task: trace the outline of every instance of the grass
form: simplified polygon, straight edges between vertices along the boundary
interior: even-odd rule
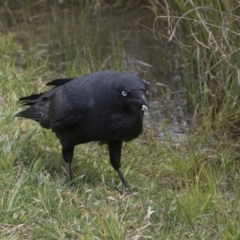
[[[66,184],[65,165],[61,157],[59,144],[55,136],[50,131],[42,129],[32,122],[13,118],[14,113],[18,112],[17,98],[28,93],[43,90],[43,81],[46,77],[47,60],[37,63],[32,59],[26,69],[19,69],[16,65],[18,54],[22,47],[14,40],[13,35],[1,35],[1,48],[7,51],[0,57],[13,56],[1,62],[1,81],[2,85],[1,112],[0,124],[1,128],[0,149],[0,188],[1,193],[0,210],[1,222],[0,235],[2,239],[174,239],[238,239],[240,234],[239,229],[239,177],[237,172],[238,162],[234,153],[236,147],[222,144],[221,141],[211,144],[200,134],[189,136],[190,145],[185,143],[177,144],[155,140],[150,131],[146,129],[143,137],[124,145],[122,159],[124,172],[134,191],[132,196],[120,195],[114,187],[120,187],[118,176],[110,166],[106,147],[94,143],[78,146],[74,157],[73,168],[76,186],[70,187]],[[36,64],[42,66],[36,70]],[[6,43],[10,46],[6,49]]]
[[[69,187],[66,182],[65,165],[60,153],[60,146],[54,134],[47,130],[41,128],[34,122],[18,119],[14,119],[13,115],[22,108],[17,104],[17,98],[34,92],[43,91],[45,82],[59,76],[51,70],[54,66],[50,65],[50,58],[44,57],[34,41],[29,40],[28,44],[19,42],[13,33],[8,33],[0,36],[0,130],[0,239],[142,239],[240,239],[239,202],[240,198],[239,183],[239,144],[237,140],[229,142],[224,137],[211,140],[211,132],[201,131],[200,126],[194,134],[189,134],[187,142],[177,143],[155,139],[151,129],[145,128],[143,136],[127,144],[124,144],[122,158],[122,169],[133,190],[134,194],[130,196],[121,195],[115,188],[121,186],[119,179],[109,163],[106,146],[93,143],[77,146],[73,162],[73,168],[75,183],[75,187]],[[80,75],[94,69],[95,71],[101,68],[101,61],[90,56],[94,46],[89,43],[89,58],[84,59],[79,71],[76,64],[70,64],[66,66],[68,76]],[[106,65],[114,69],[118,69],[120,60],[115,58]],[[62,47],[71,47],[62,38]],[[77,37],[69,40],[71,44]],[[85,40],[82,45],[86,46]]]
[[[161,6],[157,0],[151,3],[152,10],[156,15],[157,7],[161,7],[167,15],[158,15],[155,22],[155,37],[160,39],[157,24],[161,21],[165,20],[169,35],[165,36],[169,42],[175,42],[180,46],[180,50],[182,57],[178,59],[180,63],[178,67],[184,69],[185,83],[187,90],[186,98],[190,109],[196,113],[198,117],[198,124],[209,131],[214,130],[218,135],[233,133],[239,130],[240,123],[239,108],[239,59],[240,55],[239,34],[239,21],[238,14],[239,4],[235,1],[226,1],[221,3],[216,0],[204,4],[203,1],[176,1],[166,2]]]

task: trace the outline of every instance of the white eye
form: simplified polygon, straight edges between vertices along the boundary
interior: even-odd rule
[[[122,91],[122,96],[126,97],[127,96],[127,92],[126,91]]]

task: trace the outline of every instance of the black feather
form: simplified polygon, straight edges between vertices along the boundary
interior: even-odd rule
[[[76,78],[67,78],[65,79],[56,79],[52,81],[47,83],[46,85],[49,86],[61,86],[69,82],[74,79]]]
[[[42,116],[41,113],[34,108],[30,108],[32,107],[28,108],[20,112],[15,115],[17,117],[22,117],[34,120],[35,121],[39,122]]]
[[[39,101],[39,99],[43,93],[39,93],[41,94],[35,94],[25,97],[19,98],[19,100],[22,104],[23,105],[32,105]]]
[[[147,86],[140,78],[132,74],[126,73],[120,73],[112,71],[101,71],[78,78],[56,79],[46,85],[55,87],[43,93],[30,95],[31,96],[19,98],[21,102],[29,107],[15,115],[17,117],[22,117],[31,119],[39,123],[42,127],[51,129],[56,135],[62,146],[62,155],[67,164],[68,180],[72,181],[71,168],[71,163],[75,145],[94,141],[98,141],[106,143],[109,149],[110,161],[113,167],[117,172],[122,181],[125,188],[130,191],[130,187],[124,178],[120,170],[121,147],[123,141],[130,141],[137,137],[141,134],[143,125],[143,109],[149,106],[146,97]]]

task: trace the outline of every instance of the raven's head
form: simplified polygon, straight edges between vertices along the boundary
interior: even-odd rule
[[[122,103],[126,110],[129,110],[134,112],[139,110],[142,109],[143,111],[148,110],[149,106],[149,104],[146,98],[147,90],[147,85],[140,78],[135,75],[131,74],[123,74],[119,80],[117,88],[118,96],[118,100],[120,97]]]

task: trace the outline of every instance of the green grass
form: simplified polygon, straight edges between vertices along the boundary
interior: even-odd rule
[[[238,1],[222,1],[214,0],[206,2],[200,0],[192,1],[169,1],[162,5],[157,1],[151,1],[151,9],[157,15],[154,27],[155,31],[155,37],[161,39],[162,35],[157,23],[165,21],[169,35],[165,36],[170,42],[175,43],[179,46],[179,65],[175,67],[183,70],[184,78],[187,91],[186,94],[189,109],[197,115],[197,124],[209,131],[213,130],[220,135],[232,133],[239,130],[240,123],[239,106],[239,61],[240,57],[239,32],[239,22],[238,13],[240,5]],[[163,9],[165,14],[159,14],[155,11],[160,8]]]
[[[219,61],[220,50],[215,52],[201,51],[199,45],[193,44],[192,61],[187,62],[190,70],[185,76],[188,82],[188,98],[196,112],[196,118],[200,116],[195,134],[189,135],[187,142],[177,143],[155,139],[152,128],[145,127],[143,136],[129,143],[124,144],[122,156],[122,170],[133,190],[133,195],[129,196],[121,195],[115,188],[121,186],[119,178],[110,165],[106,146],[93,143],[77,146],[72,165],[75,183],[75,187],[69,187],[66,181],[65,164],[61,156],[60,144],[52,132],[41,128],[34,122],[13,117],[22,107],[17,104],[18,97],[46,90],[45,83],[64,74],[68,77],[79,75],[105,68],[121,71],[121,40],[108,39],[109,47],[104,59],[100,58],[107,49],[102,49],[97,37],[102,31],[95,32],[95,39],[88,40],[91,31],[85,15],[81,15],[79,9],[71,9],[71,17],[67,16],[67,11],[61,11],[63,21],[59,21],[59,9],[54,8],[48,13],[51,17],[48,28],[53,22],[54,30],[50,31],[36,27],[36,31],[43,32],[40,40],[56,47],[58,56],[44,52],[38,45],[31,28],[31,7],[11,15],[15,23],[20,15],[24,23],[18,25],[18,35],[11,33],[0,35],[0,191],[0,239],[137,239],[217,239],[240,239],[239,203],[240,199],[239,178],[239,140],[231,140],[219,132],[223,126],[229,128],[232,117],[234,123],[237,122],[237,101],[234,106],[237,94],[236,82],[230,78],[236,76],[235,67],[223,68],[219,75],[220,88],[229,83],[224,89],[224,94],[216,93],[217,99],[225,100],[219,105],[212,105],[217,102],[209,98],[210,88],[207,74],[205,85],[194,85],[193,75],[204,76],[203,72],[211,68],[212,59]],[[185,12],[197,6],[181,5]],[[205,42],[209,32],[204,30],[201,41]],[[210,109],[218,109],[217,114],[213,120]],[[197,19],[194,23],[199,26],[201,22],[194,15],[190,15],[191,19]],[[59,70],[60,63],[65,57],[64,68]],[[185,29],[194,27],[187,20]],[[159,1],[150,1],[160,8]],[[210,125],[218,123],[217,131]],[[211,35],[220,42],[221,36]],[[179,6],[170,9],[176,9],[181,17]],[[75,32],[68,26],[76,25]],[[221,13],[216,20],[223,19]],[[236,27],[231,20],[231,27]],[[237,59],[237,52],[232,55]],[[218,72],[216,68],[211,73]],[[202,14],[208,12],[198,11]],[[218,34],[217,30],[211,31]],[[60,36],[56,41],[56,36]]]
[[[0,239],[7,239],[178,239],[239,239],[240,235],[239,208],[239,181],[237,151],[237,145],[226,145],[221,142],[210,143],[207,137],[198,133],[189,137],[189,143],[182,143],[162,142],[153,138],[150,129],[145,129],[144,136],[123,146],[122,169],[133,189],[134,194],[130,196],[121,195],[115,188],[121,186],[118,176],[110,166],[106,147],[93,143],[78,146],[74,157],[73,168],[75,183],[75,187],[69,187],[66,182],[65,165],[60,153],[60,145],[52,132],[41,128],[35,123],[27,120],[14,119],[13,115],[21,108],[17,103],[17,97],[45,89],[44,84],[45,80],[51,77],[47,73],[48,60],[34,60],[29,54],[29,64],[24,69],[19,69],[16,63],[19,57],[18,53],[22,51],[22,46],[10,35],[1,35],[0,42],[0,49],[5,49],[1,56],[4,61],[0,61],[1,67],[0,77],[1,81],[0,150]]]

